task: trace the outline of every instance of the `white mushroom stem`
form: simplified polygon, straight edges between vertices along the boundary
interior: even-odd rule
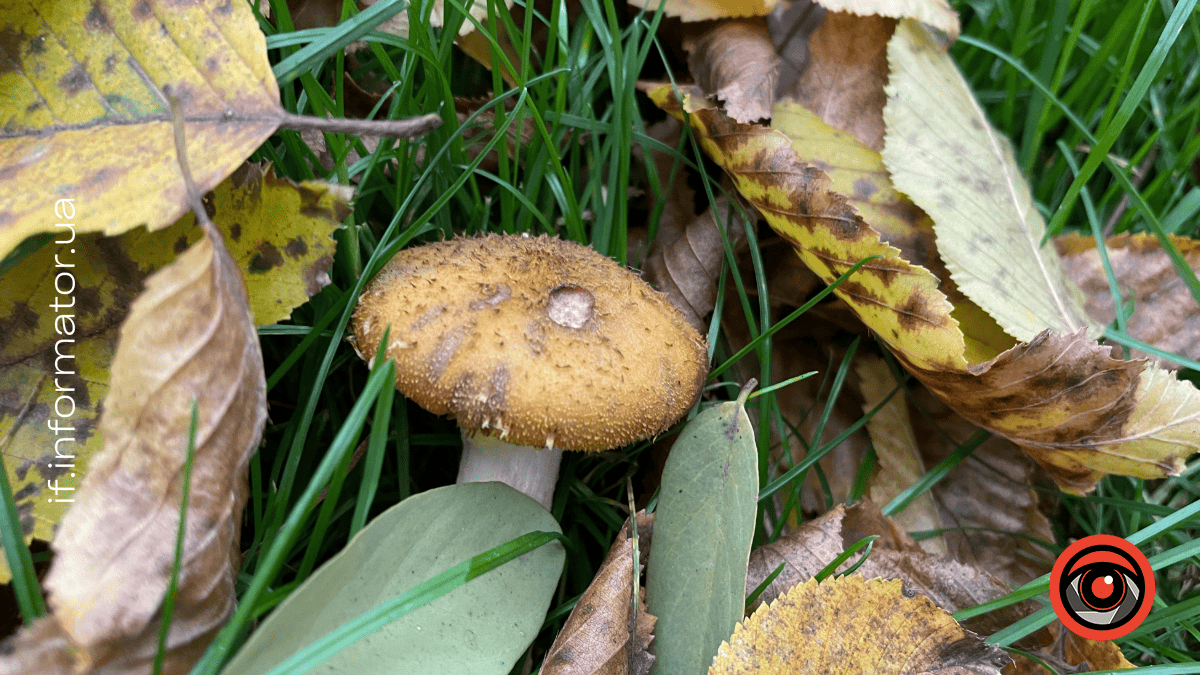
[[[494,437],[463,430],[463,451],[457,481],[459,483],[500,481],[538,501],[545,509],[550,510],[557,480],[562,449],[552,448],[512,445]]]

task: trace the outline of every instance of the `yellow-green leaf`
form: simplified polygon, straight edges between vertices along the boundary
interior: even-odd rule
[[[887,132],[882,156],[896,186],[933,217],[939,251],[959,289],[998,321],[1005,331],[1020,341],[1029,341],[1046,329],[1068,334],[1084,327],[1095,338],[1103,328],[1084,312],[1082,293],[1064,274],[1052,242],[1044,241],[1045,223],[1015,162],[1008,140],[991,126],[950,56],[941,49],[928,31],[912,20],[900,21],[888,47],[890,73],[884,117]]]
[[[78,231],[116,234],[144,225],[153,230],[167,226],[183,215],[185,187],[176,162],[170,108],[160,89],[170,86],[184,109],[189,162],[200,190],[214,188],[277,128],[282,115],[276,81],[267,59],[264,37],[247,3],[211,0],[181,5],[160,0],[34,3],[27,0],[0,0],[0,26],[10,64],[0,76],[0,166],[5,168],[0,187],[0,255],[6,254],[29,235],[54,230],[64,217],[55,207],[59,199],[74,199],[74,225]]]

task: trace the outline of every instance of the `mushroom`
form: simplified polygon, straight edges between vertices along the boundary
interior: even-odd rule
[[[384,330],[391,325],[386,354],[396,362],[396,389],[428,411],[456,419],[464,438],[458,482],[503,481],[550,508],[562,450],[599,451],[619,447],[663,432],[695,404],[708,371],[706,343],[673,305],[634,274],[590,248],[553,238],[492,234],[433,243],[400,251],[364,289],[351,322],[352,341],[359,356],[372,365]]]

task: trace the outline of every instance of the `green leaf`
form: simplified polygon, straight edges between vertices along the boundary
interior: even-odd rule
[[[245,675],[265,673],[300,649],[398,595],[471,558],[529,532],[562,532],[552,516],[533,500],[501,483],[472,483],[447,486],[413,496],[381,514],[280,604],[255,632],[222,674]],[[540,630],[563,566],[564,553],[560,543],[552,542],[480,576],[461,575],[471,580],[330,657],[321,667],[321,673],[454,673],[464,675],[506,675]]]
[[[727,640],[743,616],[747,566],[754,530],[758,487],[756,449],[753,429],[743,406],[753,383],[743,389],[737,401],[722,403],[699,414],[685,427],[666,461],[656,513],[655,537],[647,572],[647,600],[649,612],[658,617],[653,648],[655,659],[650,675],[706,673],[722,641]]]

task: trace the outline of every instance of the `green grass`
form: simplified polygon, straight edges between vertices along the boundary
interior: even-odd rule
[[[263,19],[287,110],[302,114],[343,116],[343,73],[393,83],[375,114],[392,119],[436,112],[444,125],[421,141],[382,141],[372,153],[355,137],[325,134],[338,165],[328,175],[314,168],[314,152],[295,131],[280,131],[255,154],[289,177],[359,182],[354,212],[340,232],[331,285],[294,313],[291,324],[261,329],[271,416],[262,450],[251,459],[251,490],[245,516],[239,610],[199,672],[214,672],[248,629],[379,512],[412,494],[454,481],[461,442],[456,427],[393,394],[388,363],[370,373],[342,339],[361,286],[400,248],[439,238],[489,231],[548,232],[590,245],[626,264],[629,228],[658,217],[667,176],[636,177],[633,148],[667,150],[702,177],[701,201],[721,191],[689,138],[678,148],[667,148],[644,133],[657,114],[633,85],[644,74],[684,76],[655,35],[661,17],[603,0],[583,0],[580,17],[567,21],[565,3],[552,3],[548,13],[508,11],[493,1],[491,16],[475,28],[492,35],[502,27],[517,49],[514,63],[496,48],[491,56],[515,77],[514,87],[457,51],[451,39],[466,17],[451,9],[444,29],[428,28],[429,2],[410,6],[410,38],[378,33],[374,26],[400,2],[385,0],[356,15],[349,2],[338,28],[292,32],[285,1],[271,2],[278,27]],[[1092,0],[980,0],[958,4],[965,35],[951,51],[997,127],[1010,137],[1051,231],[1174,233],[1194,237],[1200,220],[1200,187],[1192,177],[1200,146],[1200,28],[1194,1],[1129,3]],[[1147,624],[1119,643],[1134,663],[1181,664],[1185,672],[1200,672],[1200,634],[1198,460],[1181,477],[1158,481],[1107,477],[1093,496],[1076,499],[1041,487],[1047,500],[1060,499],[1053,550],[1060,551],[1070,539],[1098,532],[1130,537],[1159,563],[1157,607]],[[536,666],[580,594],[586,589],[625,516],[625,486],[654,464],[648,442],[617,453],[564,456],[553,514],[562,525],[568,561],[546,624],[534,644]],[[721,304],[709,332],[715,383],[740,358],[756,357],[760,390],[772,387],[773,335],[804,313],[773,314],[762,256],[751,231],[751,268],[743,275],[724,273],[721,289],[731,284],[741,312],[748,317],[752,346],[734,353],[722,333]],[[867,420],[791,467],[771,465],[771,434],[759,433],[763,522],[779,523],[798,514],[800,486],[817,459]],[[885,509],[894,513],[936,482],[987,437],[982,431]],[[853,348],[823,374],[825,399],[809,414],[827,420],[855,353]],[[793,435],[773,389],[755,397],[759,427]],[[497,97],[460,126],[453,97],[493,94]],[[463,131],[489,112],[501,131],[466,140]],[[532,138],[510,154],[503,130],[532,124]],[[1001,606],[1043,593],[1044,579],[991,604]],[[32,574],[16,574],[16,587],[37,614]],[[340,49],[360,37],[371,45],[355,66]],[[998,639],[1008,644],[1042,620],[1036,616]],[[1125,345],[1124,313],[1109,330],[1114,342]],[[758,532],[756,546],[779,536],[777,525]],[[547,36],[540,52],[530,44],[535,25]],[[499,162],[491,173],[479,167],[492,148]],[[1180,277],[1200,296],[1194,274],[1181,268]],[[644,197],[629,196],[626,185],[642,188]],[[352,147],[363,159],[346,161]]]

